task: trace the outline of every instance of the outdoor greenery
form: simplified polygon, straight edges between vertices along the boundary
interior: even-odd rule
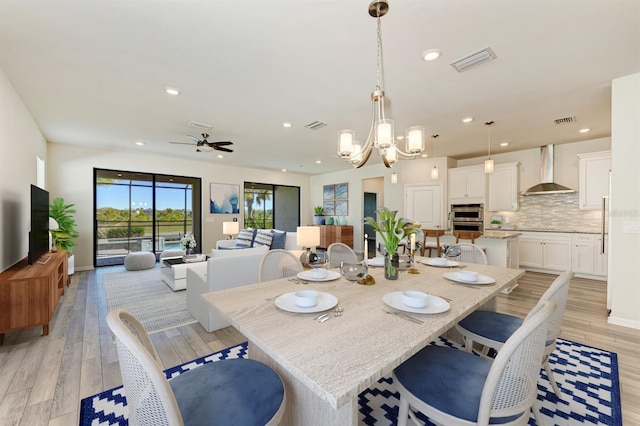
[[[245,189],[244,197],[245,199],[245,226],[249,227],[265,229],[273,229],[273,214],[272,210],[260,209],[255,209],[255,207],[260,207],[264,205],[266,201],[271,200],[272,193],[271,190],[251,188],[252,189]]]
[[[125,227],[111,228],[106,230],[105,236],[108,238],[116,238],[135,237],[139,237],[145,235],[145,228],[141,226],[133,226],[130,228]]]

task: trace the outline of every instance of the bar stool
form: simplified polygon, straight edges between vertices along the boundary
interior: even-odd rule
[[[460,240],[470,240],[471,244],[475,244],[475,239],[480,237],[482,236],[482,232],[478,231],[453,231],[453,234],[456,238],[456,243],[460,243]]]
[[[433,248],[437,250],[437,257],[441,257],[442,253],[442,246],[440,242],[440,236],[444,235],[445,231],[441,229],[422,229],[424,237],[423,238],[423,242],[421,250],[421,256],[425,256],[425,251],[428,250],[429,252],[429,257],[431,257]],[[434,238],[436,239],[435,243],[431,242],[427,242],[427,238]]]

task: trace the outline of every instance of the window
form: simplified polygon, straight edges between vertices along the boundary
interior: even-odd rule
[[[197,242],[201,244],[201,180],[196,178],[98,169],[94,169],[95,214],[94,225],[95,245],[95,266],[124,264],[124,258],[128,253],[136,251],[148,251],[159,253],[164,249],[180,248],[180,241],[186,233],[194,234]],[[195,251],[201,248],[199,244]]]
[[[265,229],[277,229],[291,232],[295,232],[300,223],[300,187],[245,182],[244,187],[244,201],[245,205],[244,218],[244,226],[247,227]]]

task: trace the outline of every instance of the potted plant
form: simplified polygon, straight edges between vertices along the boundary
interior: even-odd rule
[[[58,229],[50,229],[54,246],[58,250],[66,250],[68,257],[68,272],[70,275],[74,273],[74,256],[72,250],[76,244],[75,240],[78,238],[79,234],[76,229],[77,225],[73,216],[76,211],[74,208],[75,204],[65,204],[64,199],[58,196],[49,207],[49,216],[55,220],[58,224]]]
[[[501,221],[495,219],[491,221],[491,227],[492,229],[496,229],[500,228],[501,224]]]
[[[315,206],[314,209],[314,225],[320,225],[324,224],[324,208],[321,206]]]
[[[379,221],[372,217],[365,217],[364,222],[371,226],[377,231],[381,238],[387,249],[385,256],[385,278],[390,279],[397,279],[398,273],[398,255],[396,251],[399,244],[403,239],[417,233],[417,230],[407,218],[397,217],[397,211],[392,211],[385,207],[376,211]]]

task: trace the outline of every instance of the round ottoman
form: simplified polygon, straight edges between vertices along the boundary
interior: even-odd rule
[[[133,252],[129,254],[125,257],[125,268],[129,271],[133,271],[150,269],[155,266],[156,259],[155,254],[151,252],[142,251],[140,252]]]

